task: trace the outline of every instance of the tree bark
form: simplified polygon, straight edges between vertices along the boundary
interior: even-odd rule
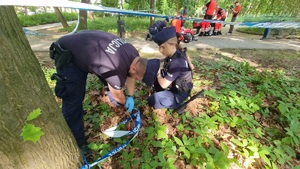
[[[154,0],[150,0],[150,13],[154,14],[152,13],[154,13],[154,9],[155,3],[154,5],[155,1]],[[149,28],[154,22],[154,17],[150,17],[150,23]]]
[[[85,10],[81,10],[79,11],[80,17],[80,22],[78,28],[78,30],[83,30],[87,29],[87,11]],[[81,3],[90,3],[90,0],[81,0]]]
[[[19,22],[13,7],[0,7],[0,15],[1,19],[0,24],[0,134],[0,168],[11,169],[48,169],[58,168],[69,169],[80,168],[82,161],[81,154],[73,137],[64,119],[60,109],[47,82],[39,63],[32,50]],[[20,134],[27,118],[30,112],[37,108],[41,109],[42,113],[39,117],[29,122],[42,129],[44,134],[36,143],[29,141],[24,141]]]
[[[69,26],[66,20],[63,16],[61,10],[60,12],[59,8],[55,7],[54,8],[56,15],[62,24],[62,25],[64,28],[68,28]]]

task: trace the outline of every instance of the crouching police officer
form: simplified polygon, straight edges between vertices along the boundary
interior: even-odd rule
[[[150,39],[151,41],[155,36],[158,32],[159,32],[164,28],[166,27],[168,22],[169,22],[169,18],[168,17],[164,19],[166,20],[159,20],[155,22],[150,26],[149,30],[149,34],[147,34],[146,40]]]
[[[160,53],[162,53],[165,57],[163,64],[163,68],[159,70],[159,63],[160,63],[158,59],[153,59],[148,61],[146,72],[143,78],[143,82],[144,82],[149,86],[153,86],[155,92],[147,98],[148,104],[156,109],[162,108],[166,108],[175,109],[188,98],[193,87],[192,78],[192,66],[188,56],[186,54],[186,47],[184,50],[177,42],[177,40],[175,27],[171,26],[164,29],[156,34],[158,35],[154,37],[153,41],[158,44]]]
[[[96,74],[108,87],[111,101],[118,106],[125,105],[128,112],[131,112],[134,107],[134,100],[133,95],[135,91],[135,80],[142,80],[146,67],[147,59],[139,57],[138,51],[130,44],[121,38],[112,34],[100,31],[85,30],[74,34],[61,37],[58,41],[53,43],[50,48],[50,57],[55,60],[55,62],[57,73],[52,76],[53,78],[57,80],[55,88],[55,94],[62,99],[62,110],[64,117],[74,136],[78,145],[83,152],[87,149],[84,133],[83,108],[82,102],[83,102],[86,90],[86,82],[88,73]],[[126,84],[128,96],[124,96],[124,88]]]

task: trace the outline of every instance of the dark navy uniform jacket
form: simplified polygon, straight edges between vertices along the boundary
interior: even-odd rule
[[[151,28],[155,28],[156,27],[158,31],[162,30],[165,26],[166,28],[166,24],[165,20],[159,20],[155,22],[151,25]]]
[[[71,50],[74,56],[72,62],[82,70],[86,72],[95,74],[103,78],[114,88],[118,90],[125,86],[125,84],[130,65],[135,58],[139,56],[138,52],[132,45],[128,43],[123,39],[119,37],[105,32],[100,31],[88,30],[84,30],[86,31],[81,31],[75,34],[65,36],[59,39],[58,42],[63,48]]]
[[[190,69],[187,61],[185,57],[180,57],[181,53],[178,49],[171,58],[167,57],[164,61],[164,66],[163,66],[167,71],[165,76],[163,77],[166,78],[168,80],[173,82],[174,83],[176,79],[184,77],[190,77],[187,79],[192,79],[192,73]],[[187,83],[191,83],[192,86],[192,82],[191,81]],[[191,85],[190,90],[192,87]],[[172,91],[172,88],[171,89]]]

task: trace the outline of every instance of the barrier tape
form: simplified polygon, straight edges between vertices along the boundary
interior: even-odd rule
[[[231,25],[236,25],[248,27],[266,28],[300,28],[300,22],[286,22],[288,21],[280,22],[232,22],[220,21],[214,20],[196,19],[191,19],[192,21],[197,22],[202,22],[219,23]],[[187,20],[189,20],[188,18]]]
[[[125,124],[129,122],[130,120],[135,119],[135,127],[122,136],[117,134],[116,135],[115,137],[119,137],[126,136],[133,134],[135,135],[129,140],[122,144],[110,151],[106,154],[98,159],[94,162],[90,164],[88,164],[88,163],[85,156],[83,154],[84,161],[84,165],[79,169],[89,169],[94,166],[108,158],[114,155],[120,151],[124,148],[138,135],[138,131],[140,130],[141,126],[141,118],[139,110],[135,109],[134,108],[135,113],[131,114],[132,115],[125,120],[119,123],[118,125],[106,130],[104,133],[106,133],[108,130],[110,134],[114,132],[114,131],[117,132],[121,130],[114,130],[120,125]]]
[[[106,7],[89,4],[69,1],[65,0],[28,0],[30,1],[22,0],[0,0],[0,6],[45,6],[60,7],[92,11],[107,12],[112,13],[130,15],[142,16],[153,17],[164,18],[168,17],[170,18],[174,18],[174,16],[159,15],[157,14],[148,13],[136,11],[119,9],[115,8]],[[207,20],[196,18],[186,18],[183,20],[201,21],[212,22],[212,23],[216,22],[220,22],[224,24],[235,25],[250,27],[269,28],[300,28],[300,23],[298,22],[260,22],[262,23],[256,22],[231,22],[219,21]]]

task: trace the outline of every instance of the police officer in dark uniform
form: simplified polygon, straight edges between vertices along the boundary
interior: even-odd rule
[[[146,72],[144,76],[143,81],[148,85],[152,85],[155,91],[155,92],[147,98],[148,104],[156,109],[163,108],[167,108],[174,109],[176,108],[187,99],[190,94],[191,90],[193,86],[192,79],[192,66],[190,61],[186,54],[186,49],[181,48],[181,46],[177,43],[176,30],[174,26],[165,28],[161,31],[154,37],[153,41],[158,44],[159,50],[165,57],[163,64],[163,68],[161,69],[156,65],[160,62],[154,59],[148,61]],[[153,83],[151,80],[154,78],[149,78],[149,72],[154,73],[156,77]]]
[[[88,72],[97,75],[100,79],[108,87],[111,100],[114,103],[118,106],[125,105],[128,111],[131,112],[134,107],[134,100],[133,95],[135,91],[135,80],[142,80],[146,67],[147,59],[139,57],[138,51],[130,44],[121,38],[112,34],[100,31],[86,30],[74,34],[61,37],[58,41],[53,43],[50,48],[50,55],[55,61],[57,72],[52,77],[57,80],[55,88],[55,94],[62,99],[62,111],[67,123],[71,130],[76,140],[78,145],[83,151],[87,148],[84,133],[83,108],[82,103],[83,102],[86,90],[86,83]],[[124,96],[124,91],[125,84],[126,84],[128,96]]]
[[[160,31],[167,26],[168,21],[169,23],[169,18],[164,19],[166,20],[159,20],[155,22],[150,26],[149,30],[149,34],[147,34],[146,40],[148,39],[152,40],[159,31]]]

